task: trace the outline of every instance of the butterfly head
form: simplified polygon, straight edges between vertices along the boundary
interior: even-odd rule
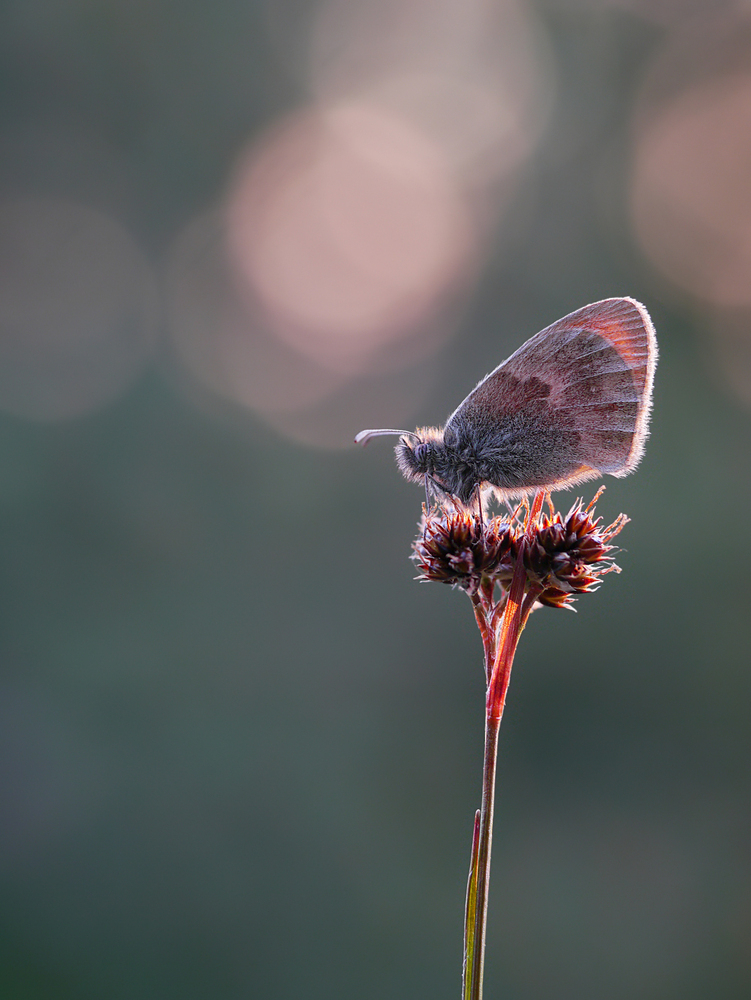
[[[468,502],[479,480],[470,457],[465,455],[445,438],[443,428],[420,428],[413,434],[403,434],[395,448],[398,467],[407,480],[422,482],[426,476],[434,483],[464,503]]]
[[[424,479],[425,475],[431,476],[435,474],[436,459],[438,450],[442,445],[442,434],[437,428],[419,428],[414,434],[403,434],[395,447],[396,458],[399,469],[408,480],[419,481]]]

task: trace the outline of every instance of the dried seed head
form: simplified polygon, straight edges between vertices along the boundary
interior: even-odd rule
[[[613,561],[615,549],[611,542],[629,520],[622,514],[609,526],[603,527],[600,518],[595,518],[593,508],[600,492],[586,508],[580,499],[565,516],[555,512],[543,514],[533,526],[525,526],[520,509],[511,519],[496,517],[484,523],[467,509],[430,511],[423,519],[420,534],[413,544],[413,560],[418,568],[420,581],[438,581],[456,586],[473,595],[481,588],[509,585],[520,554],[527,572],[526,591],[535,590],[538,603],[552,607],[569,607],[575,595],[595,591],[603,574],[620,571]]]
[[[514,545],[518,527],[507,519],[495,518],[485,522],[468,510],[450,511],[440,509],[423,517],[421,533],[413,544],[412,558],[419,570],[418,580],[447,583],[473,594],[484,584],[509,581],[513,573],[514,559]]]
[[[602,576],[609,572],[621,572],[613,560],[616,549],[610,542],[628,522],[628,518],[621,514],[611,525],[603,527],[601,518],[594,518],[592,503],[586,509],[580,499],[564,517],[558,512],[542,516],[537,525],[529,534],[524,556],[529,579],[543,588],[537,600],[542,604],[553,607],[569,607],[576,594],[591,592],[598,587]]]

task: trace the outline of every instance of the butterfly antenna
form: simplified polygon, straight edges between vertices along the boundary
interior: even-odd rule
[[[355,438],[355,442],[364,446],[368,443],[371,438],[379,436],[387,436],[391,435],[400,436],[408,436],[419,440],[419,436],[415,432],[395,429],[368,429],[358,433]]]

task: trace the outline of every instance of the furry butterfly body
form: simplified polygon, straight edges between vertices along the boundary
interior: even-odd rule
[[[632,472],[642,456],[647,435],[657,348],[653,326],[646,309],[632,298],[612,298],[583,307],[536,334],[478,384],[450,416],[443,428],[421,428],[414,432],[378,430],[360,432],[355,440],[364,444],[373,436],[390,432],[401,435],[396,448],[397,464],[407,479],[422,482],[428,480],[466,505],[476,492],[492,488],[501,498],[514,498],[540,488],[555,489],[568,487],[607,473],[620,477]]]

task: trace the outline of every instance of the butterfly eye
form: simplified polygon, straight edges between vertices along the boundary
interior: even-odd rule
[[[413,450],[417,466],[421,469],[426,470],[427,468],[431,451],[431,445],[425,442],[421,442],[416,444]]]

